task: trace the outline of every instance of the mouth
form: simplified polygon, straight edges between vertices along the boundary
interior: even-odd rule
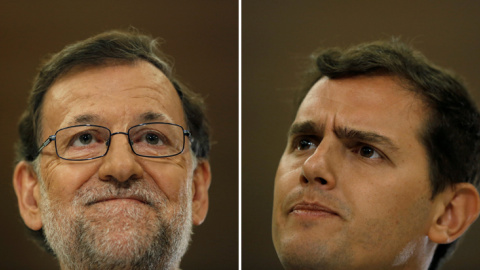
[[[143,198],[139,196],[108,196],[110,197],[106,197],[98,198],[91,202],[87,203],[87,207],[88,206],[95,204],[108,202],[121,201],[127,201],[135,203],[139,203],[143,204],[148,205],[150,206],[151,204]]]
[[[301,203],[296,204],[290,209],[289,214],[306,217],[322,217],[335,216],[339,216],[339,214],[333,210],[328,207],[322,205],[318,203],[303,202],[299,202]]]

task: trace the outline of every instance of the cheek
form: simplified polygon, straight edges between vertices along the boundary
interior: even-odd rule
[[[288,158],[282,157],[276,173],[274,185],[274,196],[272,218],[273,234],[277,233],[277,228],[285,224],[286,220],[286,199],[287,195],[291,193],[294,189],[298,189],[300,186],[301,166],[292,165]]]
[[[342,188],[345,192],[346,199],[353,208],[353,212],[361,215],[365,217],[372,216],[387,217],[392,220],[399,219],[406,215],[416,208],[422,203],[428,203],[428,191],[421,185],[417,185],[413,183],[408,183],[414,179],[405,179],[383,173],[376,176],[368,175],[368,178],[358,177]],[[416,181],[427,181],[424,179],[416,179]]]
[[[377,170],[358,171],[354,174],[350,174],[349,180],[342,181],[349,183],[341,188],[345,191],[345,198],[352,208],[353,220],[356,225],[350,228],[355,229],[350,232],[366,249],[387,248],[387,242],[407,242],[412,239],[426,233],[425,228],[428,220],[430,205],[429,196],[428,179],[423,173],[419,174],[399,168],[385,168]],[[411,239],[404,237],[409,235]],[[384,241],[390,239],[393,241]]]
[[[180,201],[182,195],[189,189],[191,189],[193,175],[193,171],[191,168],[191,163],[182,162],[181,164],[175,163],[149,161],[145,161],[143,167],[146,174],[144,177],[146,178],[150,177],[151,179],[165,195],[168,200],[172,202],[176,202]]]
[[[52,195],[51,198],[58,198],[65,201],[72,201],[75,195],[75,192],[84,184],[95,176],[99,166],[98,161],[95,161],[83,163],[75,163],[57,159],[51,162],[47,162],[42,165],[42,177],[45,182],[48,192]]]
[[[281,185],[291,185],[293,186],[299,183],[295,180],[299,178],[302,173],[302,169],[303,165],[308,157],[309,156],[298,157],[291,154],[284,154],[280,160],[276,174],[275,182],[277,185],[277,181]]]
[[[418,162],[414,164],[408,164],[404,162],[397,165],[390,164],[385,161],[368,163],[360,160],[354,161],[349,160],[344,165],[338,175],[339,176],[338,187],[346,193],[346,199],[351,198],[350,204],[354,207],[358,204],[365,204],[379,211],[388,211],[405,209],[415,202],[421,199],[425,202],[425,198],[429,196],[430,188],[429,177],[427,167]]]
[[[405,197],[403,193],[394,195],[390,193],[390,196],[385,195],[372,199],[366,199],[360,202],[355,206],[356,210],[353,224],[348,228],[350,237],[356,243],[351,245],[357,248],[356,254],[367,257],[365,254],[377,254],[384,253],[384,258],[388,261],[393,261],[399,253],[410,244],[414,244],[425,238],[428,232],[428,225],[429,211],[428,202],[425,198]]]
[[[279,208],[281,203],[288,192],[292,190],[295,186],[299,184],[299,181],[295,181],[301,176],[301,166],[297,166],[291,163],[288,158],[282,157],[277,170],[275,178],[274,187],[274,208],[277,207]]]

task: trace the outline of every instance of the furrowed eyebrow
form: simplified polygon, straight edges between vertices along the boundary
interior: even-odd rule
[[[323,135],[324,129],[324,125],[319,125],[321,126],[316,125],[313,121],[304,121],[306,122],[293,123],[288,132],[288,136],[292,136],[298,134],[317,134],[322,133]]]
[[[374,132],[358,130],[346,127],[336,127],[334,132],[337,138],[342,139],[354,140],[365,143],[378,144],[389,148],[394,151],[399,149],[391,139],[385,136],[378,134]],[[325,126],[322,124],[319,125],[312,121],[306,121],[304,122],[294,123],[290,128],[288,134],[289,137],[294,136],[300,134],[315,134],[319,136],[323,136],[325,131]]]
[[[335,135],[340,139],[356,140],[360,142],[380,145],[388,148],[394,151],[399,149],[391,139],[387,137],[374,132],[358,130],[346,127],[336,127],[334,131]],[[288,134],[289,137],[294,136],[300,134],[315,134],[319,136],[323,136],[325,131],[325,124],[317,124],[312,121],[306,121],[304,122],[294,123],[290,128]]]
[[[336,136],[340,139],[346,139],[355,140],[366,143],[379,144],[389,148],[393,150],[397,150],[400,148],[395,145],[391,139],[385,136],[378,134],[374,132],[357,130],[345,127],[339,127],[335,129]]]

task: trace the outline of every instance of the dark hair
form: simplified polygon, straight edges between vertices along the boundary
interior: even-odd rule
[[[389,41],[380,41],[362,44],[345,49],[334,48],[319,51],[312,56],[316,66],[306,75],[309,77],[307,87],[301,92],[298,107],[315,82],[325,76],[331,79],[338,79],[359,76],[391,75],[399,79],[405,88],[417,94],[429,110],[423,129],[419,135],[427,153],[429,164],[432,198],[449,186],[462,182],[472,183],[479,189],[480,133],[480,113],[461,80],[451,73],[432,64],[422,54],[396,39]],[[456,241],[451,244],[439,245],[436,250],[434,257],[430,265],[430,269],[436,269],[444,259],[453,252]]]
[[[204,102],[199,95],[191,91],[176,79],[173,73],[173,68],[167,56],[160,51],[157,40],[149,36],[140,33],[133,28],[126,31],[117,30],[105,32],[82,41],[77,42],[67,46],[61,51],[53,55],[43,64],[34,80],[27,107],[20,120],[18,126],[20,138],[17,143],[16,152],[16,162],[23,160],[31,162],[35,160],[38,155],[37,151],[40,143],[41,123],[41,114],[44,95],[55,82],[60,77],[77,67],[92,67],[125,64],[133,64],[139,61],[146,61],[154,65],[170,80],[180,97],[187,124],[193,139],[191,145],[192,151],[198,159],[208,159],[210,148],[210,138],[209,125],[206,118]],[[35,231],[30,230],[32,234],[41,245],[51,252],[44,238],[43,230]]]

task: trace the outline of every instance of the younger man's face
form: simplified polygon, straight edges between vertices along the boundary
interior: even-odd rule
[[[314,85],[301,104],[289,133],[287,146],[280,162],[275,181],[273,216],[273,241],[282,264],[288,269],[347,269],[378,269],[413,265],[433,254],[420,254],[425,247],[434,244],[426,237],[433,218],[432,214],[435,200],[431,201],[431,194],[427,154],[419,139],[426,116],[426,109],[415,95],[398,84],[398,80],[388,76],[375,76],[331,80],[325,77]]]

